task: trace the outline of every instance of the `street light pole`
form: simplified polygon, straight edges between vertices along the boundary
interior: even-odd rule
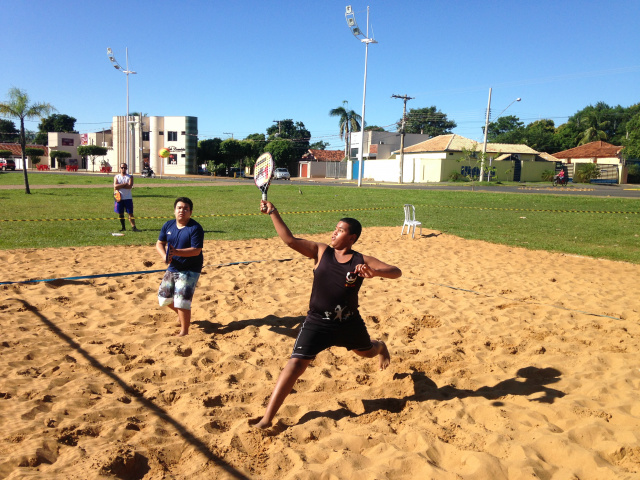
[[[138,73],[129,69],[128,60],[128,46],[126,49],[126,68],[124,68],[118,63],[113,54],[112,49],[108,46],[107,51],[108,58],[116,69],[122,72],[126,75],[126,108],[125,131],[125,162],[128,168],[129,173],[132,173],[130,161],[129,140],[129,75]]]
[[[359,170],[358,179],[358,187],[362,185],[363,167],[364,131],[365,123],[365,113],[366,95],[367,75],[368,53],[368,47],[370,43],[379,43],[374,39],[369,37],[369,5],[367,8],[367,26],[366,37],[357,26],[354,13],[351,6],[347,6],[346,9],[345,16],[347,23],[355,37],[360,39],[361,42],[365,44],[365,62],[364,79],[363,96],[360,137],[360,147],[358,153]]]

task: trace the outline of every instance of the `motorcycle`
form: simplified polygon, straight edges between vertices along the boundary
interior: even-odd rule
[[[147,178],[155,178],[155,174],[152,168],[148,166],[145,165],[141,172],[141,176]]]
[[[567,176],[564,176],[560,177],[559,175],[555,175],[552,183],[554,187],[559,185],[561,186],[565,186],[568,184],[568,180]]]

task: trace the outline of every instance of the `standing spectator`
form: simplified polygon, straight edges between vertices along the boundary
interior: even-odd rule
[[[120,164],[120,173],[114,177],[114,194],[115,200],[114,211],[119,214],[119,217],[121,225],[121,231],[126,231],[125,227],[124,212],[127,211],[130,223],[134,232],[138,232],[141,231],[136,228],[135,221],[133,214],[133,203],[131,190],[133,187],[134,180],[132,176],[127,173],[127,164]]]

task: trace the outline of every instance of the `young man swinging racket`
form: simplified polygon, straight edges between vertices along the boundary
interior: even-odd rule
[[[331,237],[330,245],[294,237],[273,204],[263,199],[260,205],[261,212],[270,215],[277,233],[287,246],[314,260],[314,277],[308,313],[297,337],[291,357],[279,376],[262,419],[250,422],[256,427],[264,429],[270,427],[277,412],[296,382],[317,354],[329,347],[336,346],[344,347],[360,356],[369,358],[378,357],[380,371],[386,369],[390,363],[390,354],[384,342],[371,339],[358,309],[358,292],[365,278],[380,277],[392,279],[398,278],[403,274],[399,268],[385,263],[375,258],[358,253],[351,248],[361,234],[361,225],[356,219],[344,218],[339,221]]]

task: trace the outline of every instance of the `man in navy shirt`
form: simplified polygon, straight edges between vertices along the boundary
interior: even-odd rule
[[[204,237],[204,232],[200,224],[191,218],[193,207],[192,201],[186,197],[178,197],[174,203],[174,210],[175,220],[170,220],[163,225],[155,248],[169,266],[162,280],[158,294],[159,306],[167,306],[177,313],[180,326],[180,331],[175,335],[184,336],[188,334],[191,317],[191,304],[196,285],[203,267],[203,256],[202,252]]]

